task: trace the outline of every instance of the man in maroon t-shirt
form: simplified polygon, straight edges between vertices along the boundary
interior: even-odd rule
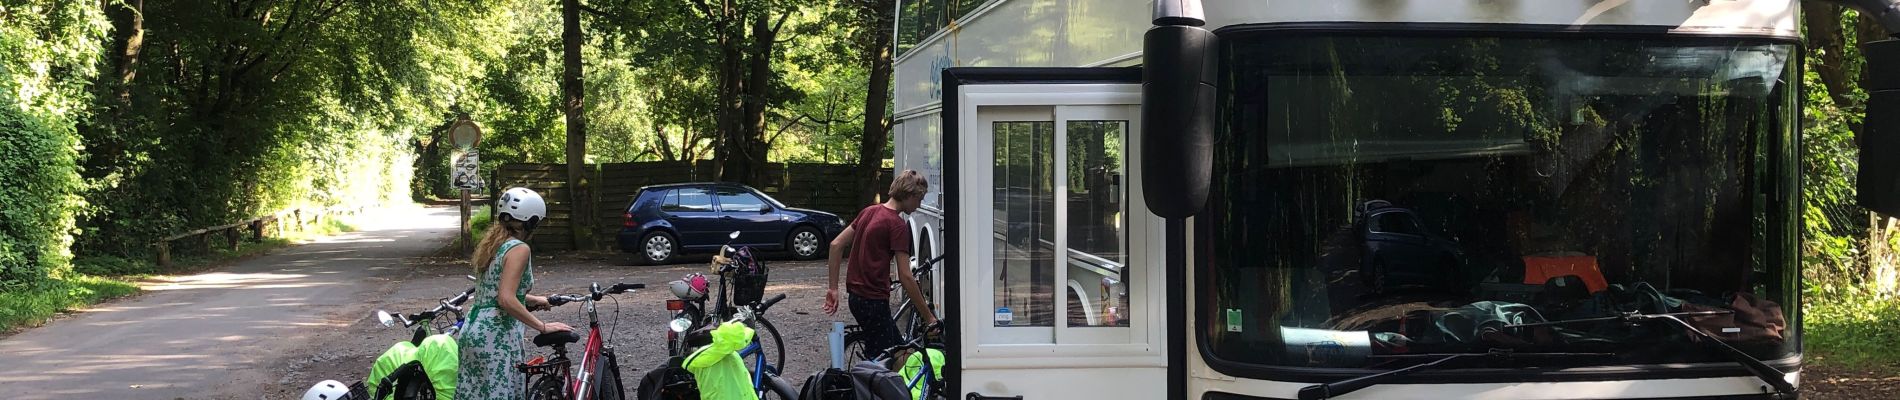
[[[863,350],[865,359],[873,358],[890,347],[902,344],[890,310],[890,279],[895,268],[902,286],[913,304],[925,305],[916,308],[926,325],[937,322],[928,303],[921,296],[918,284],[908,269],[912,239],[908,224],[898,213],[912,212],[919,208],[928,184],[915,170],[905,170],[893,179],[887,201],[864,208],[850,225],[832,241],[829,262],[829,289],[825,297],[824,312],[835,315],[838,303],[838,272],[842,257],[849,251],[847,278],[850,310],[862,331],[868,334]]]

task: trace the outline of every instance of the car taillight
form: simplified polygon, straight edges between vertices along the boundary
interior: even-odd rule
[[[684,300],[676,299],[670,299],[666,301],[666,309],[670,311],[679,311],[684,309]]]
[[[623,226],[626,227],[637,227],[636,221],[633,219],[633,215],[629,212],[624,213]]]

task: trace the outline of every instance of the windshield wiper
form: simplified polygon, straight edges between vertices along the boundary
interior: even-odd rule
[[[1509,325],[1505,328],[1553,325],[1619,320],[1632,324],[1637,322],[1661,320],[1679,328],[1691,335],[1699,337],[1715,344],[1717,349],[1734,362],[1742,366],[1774,389],[1770,394],[1777,398],[1795,398],[1799,390],[1786,380],[1785,373],[1746,353],[1731,346],[1719,338],[1693,326],[1679,317],[1686,316],[1711,315],[1724,315],[1734,313],[1729,310],[1710,311],[1683,312],[1656,314],[1645,314],[1633,312],[1624,313],[1617,316]]]
[[[1372,356],[1372,357],[1396,359],[1411,358],[1433,359],[1433,361],[1402,368],[1326,383],[1312,385],[1302,388],[1298,393],[1298,400],[1314,400],[1327,399],[1360,390],[1372,386],[1387,383],[1399,377],[1421,370],[1432,368],[1454,360],[1466,358],[1495,358],[1508,360],[1520,358],[1564,358],[1587,357],[1613,357],[1614,353],[1594,353],[1516,352],[1510,349],[1493,349],[1480,353],[1442,353]]]

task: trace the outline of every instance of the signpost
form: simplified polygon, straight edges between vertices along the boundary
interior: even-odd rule
[[[470,231],[471,197],[471,190],[482,190],[484,183],[480,177],[478,152],[476,147],[481,137],[481,129],[477,124],[463,116],[458,119],[447,131],[452,144],[460,151],[451,170],[451,183],[460,190],[461,235],[464,252],[472,252],[473,243],[467,243]]]

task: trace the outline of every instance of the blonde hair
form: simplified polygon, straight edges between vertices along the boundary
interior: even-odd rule
[[[915,170],[904,170],[895,177],[892,182],[887,194],[892,199],[903,201],[923,196],[928,188],[928,181]]]
[[[483,275],[496,257],[500,246],[512,238],[526,240],[527,236],[518,222],[510,218],[503,217],[489,226],[482,236],[472,255],[471,260],[475,273],[478,277]]]

